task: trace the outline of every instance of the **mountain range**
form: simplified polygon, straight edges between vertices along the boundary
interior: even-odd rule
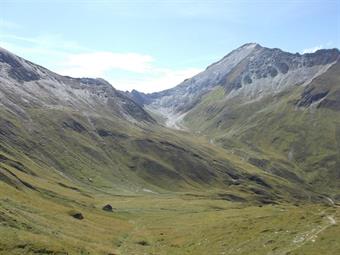
[[[338,143],[339,139],[339,102],[340,98],[339,79],[339,58],[340,54],[338,49],[322,50],[309,54],[291,54],[278,49],[271,49],[263,47],[258,44],[251,43],[244,45],[227,55],[219,61],[209,66],[206,70],[171,89],[157,93],[145,94],[133,91],[127,95],[141,105],[148,111],[156,116],[167,126],[205,135],[213,142],[225,148],[236,151],[249,162],[262,169],[284,177],[290,176],[294,179],[303,179],[317,188],[326,189],[332,187],[339,191],[339,179],[340,155]]]
[[[340,51],[336,49],[325,49],[302,55],[264,47],[255,43],[248,43],[236,49],[195,76],[168,90],[147,94],[134,90],[130,92],[119,91],[102,78],[74,78],[60,75],[0,48],[0,189],[2,196],[0,202],[0,254],[207,254],[250,254],[317,254],[335,254],[340,248],[334,238],[340,231],[336,224],[340,198]],[[236,237],[226,245],[219,239],[227,234],[225,228],[209,233],[222,224],[219,220],[224,214],[229,216],[221,221],[230,224]],[[269,236],[287,227],[276,221],[281,217],[282,223],[291,220],[294,231],[289,230],[276,239]],[[247,230],[247,225],[228,219],[236,216],[233,210],[240,210],[241,220],[250,219],[254,227]],[[115,213],[108,215],[99,208],[108,202],[114,206]],[[245,248],[241,245],[254,233],[256,237]],[[312,246],[320,232],[325,232],[323,239],[317,240],[318,246]],[[195,225],[201,228],[197,235],[189,234]],[[186,225],[188,215],[193,215],[193,226]],[[322,211],[321,219],[308,210]],[[256,224],[262,217],[268,217],[270,221]],[[205,239],[216,238],[208,244],[201,245]],[[159,237],[156,228],[169,237]],[[68,225],[82,224],[75,230]],[[221,253],[227,245],[229,253]],[[170,226],[184,222],[174,229]]]

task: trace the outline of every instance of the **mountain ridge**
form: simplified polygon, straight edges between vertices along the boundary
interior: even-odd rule
[[[94,176],[91,170],[87,168],[86,164],[93,165],[92,161],[98,164],[100,176],[98,186],[102,182],[107,185],[123,172],[129,176],[119,186],[134,179],[158,187],[154,177],[162,178],[161,189],[182,189],[204,186],[210,183],[222,187],[233,182],[233,178],[240,178],[245,184],[249,181],[258,185],[272,186],[261,178],[268,178],[276,182],[281,182],[280,178],[293,175],[289,170],[280,176],[270,173],[267,177],[254,176],[239,162],[243,156],[239,155],[235,158],[216,148],[212,150],[222,155],[223,161],[214,159],[218,164],[209,165],[208,162],[214,157],[205,143],[193,142],[195,136],[190,136],[185,140],[187,144],[180,141],[188,132],[183,134],[174,132],[161,126],[142,107],[114,88],[106,80],[87,78],[76,78],[61,76],[7,52],[1,51],[0,56],[1,85],[0,90],[3,116],[0,127],[6,145],[17,144],[15,148],[29,154],[29,147],[35,153],[34,157],[53,166],[64,174],[89,184],[89,180],[86,175]],[[81,158],[83,162],[77,166],[73,160],[68,158],[69,150],[64,151],[60,148],[67,148],[69,139],[72,143],[74,156]],[[283,185],[285,191],[289,190],[290,196],[294,197],[294,191],[302,180],[297,176],[288,180],[295,182],[291,187]],[[240,62],[238,50],[228,56],[234,56],[234,63],[224,63],[229,69]],[[56,156],[41,147],[35,145],[37,140],[53,150],[57,149],[60,153]],[[29,78],[13,72],[13,68],[32,72]],[[240,55],[247,55],[259,45],[253,44],[243,46],[247,52]],[[45,144],[44,139],[49,140],[49,136],[44,129],[50,130],[51,140]],[[175,188],[167,186],[168,181],[175,181]],[[259,170],[257,165],[253,165],[255,173]],[[277,193],[283,192],[274,188],[272,192]],[[174,155],[182,160],[180,165]],[[251,161],[245,164],[250,168]],[[165,140],[161,136],[166,136],[169,141]],[[117,166],[112,166],[112,159]],[[42,138],[36,138],[39,133]],[[109,176],[111,170],[114,176]],[[24,65],[19,66],[18,61]]]
[[[199,76],[202,80],[196,80],[199,89],[180,87],[183,96],[172,102],[171,90],[160,103],[162,112],[154,112],[158,104],[152,104],[153,98],[131,91],[142,101],[147,99],[154,108],[137,103],[102,79],[76,78],[61,76],[12,54],[0,54],[0,254],[179,254],[285,254],[337,254],[340,248],[336,239],[339,235],[340,173],[340,63],[331,64],[327,63],[339,55],[322,57],[318,61],[326,65],[305,71],[304,86],[292,84],[280,74],[270,69],[258,59],[251,62],[251,55],[262,49],[251,43],[244,54],[232,53],[221,62],[221,72],[227,70],[227,76],[215,74],[210,78],[208,73]],[[279,77],[285,85],[282,90],[260,96],[257,101],[243,93],[227,97],[234,91],[256,84],[256,70],[260,70],[261,80],[275,83]],[[253,62],[258,67],[252,74],[248,68]],[[214,65],[208,71],[220,69]],[[249,72],[252,82],[245,78]],[[161,116],[172,117],[165,120]]]
[[[285,52],[277,48],[267,48],[255,43],[247,43],[231,52],[218,61],[210,65],[202,72],[172,88],[159,92],[146,94],[134,90],[126,94],[140,104],[149,107],[151,111],[157,112],[157,108],[165,108],[163,111],[165,118],[168,111],[176,115],[180,112],[184,112],[192,107],[196,100],[207,92],[212,88],[219,85],[223,85],[230,96],[234,96],[231,92],[235,94],[240,93],[239,89],[245,87],[258,79],[265,79],[268,75],[275,76],[281,73],[286,74],[290,68],[284,61],[271,64],[264,63],[263,59],[267,60],[271,57],[275,63],[275,58],[287,58],[291,63],[289,64],[295,68],[300,68],[299,72],[301,72],[301,65],[311,67],[316,66],[331,65],[338,61],[340,53],[338,49],[325,49],[319,50],[314,53],[308,53],[302,54]],[[310,78],[302,80],[298,80],[295,76],[296,81],[291,83],[309,82],[326,70],[309,70],[305,68],[309,73],[304,74]],[[248,67],[243,66],[251,64],[256,66],[254,67],[258,73],[250,73],[240,74],[233,78],[232,69],[236,68],[235,72],[241,72],[240,68],[246,68],[243,72],[247,72]],[[201,92],[196,95],[187,96],[186,94],[194,93],[193,90],[197,90]],[[260,57],[250,55],[255,51],[259,52]],[[253,63],[254,58],[260,58],[260,63]],[[242,66],[241,61],[245,61],[246,57],[251,58]],[[224,62],[228,62],[226,65],[230,68],[225,68]],[[297,60],[301,63],[293,63]],[[208,75],[209,79],[203,77]],[[171,94],[176,95],[171,98]],[[261,65],[264,65],[260,71]],[[237,64],[241,66],[237,68]],[[285,87],[281,84],[280,86]]]
[[[67,76],[62,76],[29,61],[23,59],[5,50],[3,48],[0,52],[0,60],[1,66],[0,73],[3,81],[2,89],[8,83],[6,90],[0,91],[4,96],[11,91],[16,94],[21,96],[21,104],[35,103],[37,102],[42,103],[47,107],[53,107],[57,104],[66,107],[71,107],[75,110],[91,112],[91,108],[95,105],[100,105],[103,111],[107,111],[108,114],[112,113],[131,120],[139,121],[154,122],[153,118],[148,114],[136,103],[117,90],[109,83],[103,79],[99,78],[74,78]],[[26,81],[26,87],[18,86]],[[7,81],[3,79],[7,76]],[[111,105],[116,103],[116,106]],[[115,109],[119,109],[117,112]]]

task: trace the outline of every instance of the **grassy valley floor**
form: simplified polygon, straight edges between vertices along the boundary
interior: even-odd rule
[[[332,206],[313,204],[282,204],[257,206],[246,203],[240,203],[214,199],[197,193],[149,194],[131,196],[125,195],[114,195],[91,191],[83,192],[82,190],[71,186],[51,186],[43,192],[41,183],[39,192],[30,190],[20,191],[0,181],[0,254],[144,254],[180,254],[278,254],[331,254],[340,254],[340,227],[338,223],[340,219],[340,208]],[[112,204],[113,212],[102,211],[102,207],[107,204]],[[82,214],[84,219],[80,220],[70,216],[77,212]]]

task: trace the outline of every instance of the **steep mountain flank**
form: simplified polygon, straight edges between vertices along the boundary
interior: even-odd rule
[[[73,78],[59,75],[1,49],[0,58],[0,254],[226,254],[312,254],[338,254],[339,246],[336,238],[340,232],[337,222],[340,216],[337,206],[340,200],[339,173],[340,161],[339,71],[338,50],[328,50],[308,55],[289,54],[276,49],[267,49],[255,44],[247,44],[232,52],[200,74],[167,91],[151,94],[137,92],[125,93],[115,90],[105,79]],[[163,119],[167,125],[183,130],[174,130],[163,126]]]
[[[5,50],[0,48],[0,77],[1,85],[0,89],[1,97],[1,102],[7,110],[25,116],[25,112],[24,108],[46,108],[53,109],[62,107],[89,114],[100,111],[102,114],[119,117],[132,121],[136,121],[153,122],[153,119],[136,103],[112,87],[109,83],[102,79],[82,78],[74,78],[61,76],[12,54]]]
[[[300,189],[297,182],[292,184],[274,175],[263,173],[252,164],[242,162],[241,158],[230,156],[221,148],[212,146],[204,141],[195,141],[195,136],[189,136],[185,133],[177,133],[161,126],[137,103],[112,87],[109,83],[102,79],[76,78],[61,76],[12,54],[5,50],[1,50],[0,59],[0,104],[0,135],[1,145],[0,156],[4,159],[0,161],[2,181],[17,188],[28,188],[34,190],[38,189],[28,181],[19,177],[17,171],[22,172],[29,176],[35,176],[48,179],[56,175],[63,180],[71,181],[75,184],[88,185],[88,187],[112,192],[133,193],[148,191],[161,192],[192,190],[225,190],[231,187],[236,199],[272,203],[275,198],[292,199],[309,198],[308,191],[297,197],[295,191]],[[252,189],[268,189],[259,193]]]
[[[339,101],[339,63],[337,62],[320,75],[302,85],[292,85],[271,93],[261,91],[256,98],[246,93],[246,89],[228,93],[223,86],[218,88],[208,94],[190,111],[185,116],[183,125],[197,132],[201,132],[210,136],[215,143],[234,150],[244,147],[253,156],[247,156],[251,161],[255,154],[255,158],[265,159],[264,164],[259,165],[262,169],[276,172],[280,175],[291,176],[288,172],[298,173],[302,176],[318,190],[328,190],[334,197],[338,196],[339,184],[339,164],[338,160],[340,157],[338,132],[340,127],[340,116],[338,107]],[[289,171],[283,174],[282,169]],[[279,162],[280,167],[274,167]]]
[[[320,50],[311,54],[293,54],[284,52],[279,49],[269,49],[256,44],[246,44],[229,54],[218,62],[210,66],[204,71],[174,88],[163,92],[142,95],[144,105],[147,110],[163,115],[166,125],[207,136],[211,143],[222,146],[243,158],[247,161],[263,170],[293,181],[304,180],[312,185],[316,190],[332,194],[334,198],[339,196],[339,164],[340,152],[338,146],[340,142],[338,132],[340,128],[339,119],[339,64],[340,54],[338,49]],[[137,92],[129,96],[136,98]]]
[[[324,72],[339,59],[340,51],[336,49],[326,50],[320,50],[314,53],[301,55],[284,52],[279,49],[272,49],[266,48],[254,43],[244,45],[233,51],[217,62],[206,68],[206,70],[171,89],[160,92],[149,94],[138,93],[136,90],[128,95],[138,103],[144,104],[146,109],[162,115],[169,120],[165,123],[173,127],[179,126],[185,114],[201,102],[203,95],[218,87],[223,87],[226,95],[229,99],[236,97],[246,103],[253,100],[260,100],[262,97],[274,95],[294,86],[301,86],[305,85]]]

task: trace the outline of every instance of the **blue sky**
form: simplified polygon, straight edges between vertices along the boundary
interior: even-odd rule
[[[72,76],[103,77],[112,83],[114,87],[123,90],[135,89],[146,92],[156,91],[175,86],[183,80],[197,73],[229,52],[247,42],[256,42],[268,47],[275,47],[292,52],[310,52],[320,48],[340,48],[340,1],[323,0],[275,1],[256,1],[188,0],[181,1],[143,0],[120,1],[50,0],[0,0],[0,47],[10,50],[19,55],[59,73]]]

